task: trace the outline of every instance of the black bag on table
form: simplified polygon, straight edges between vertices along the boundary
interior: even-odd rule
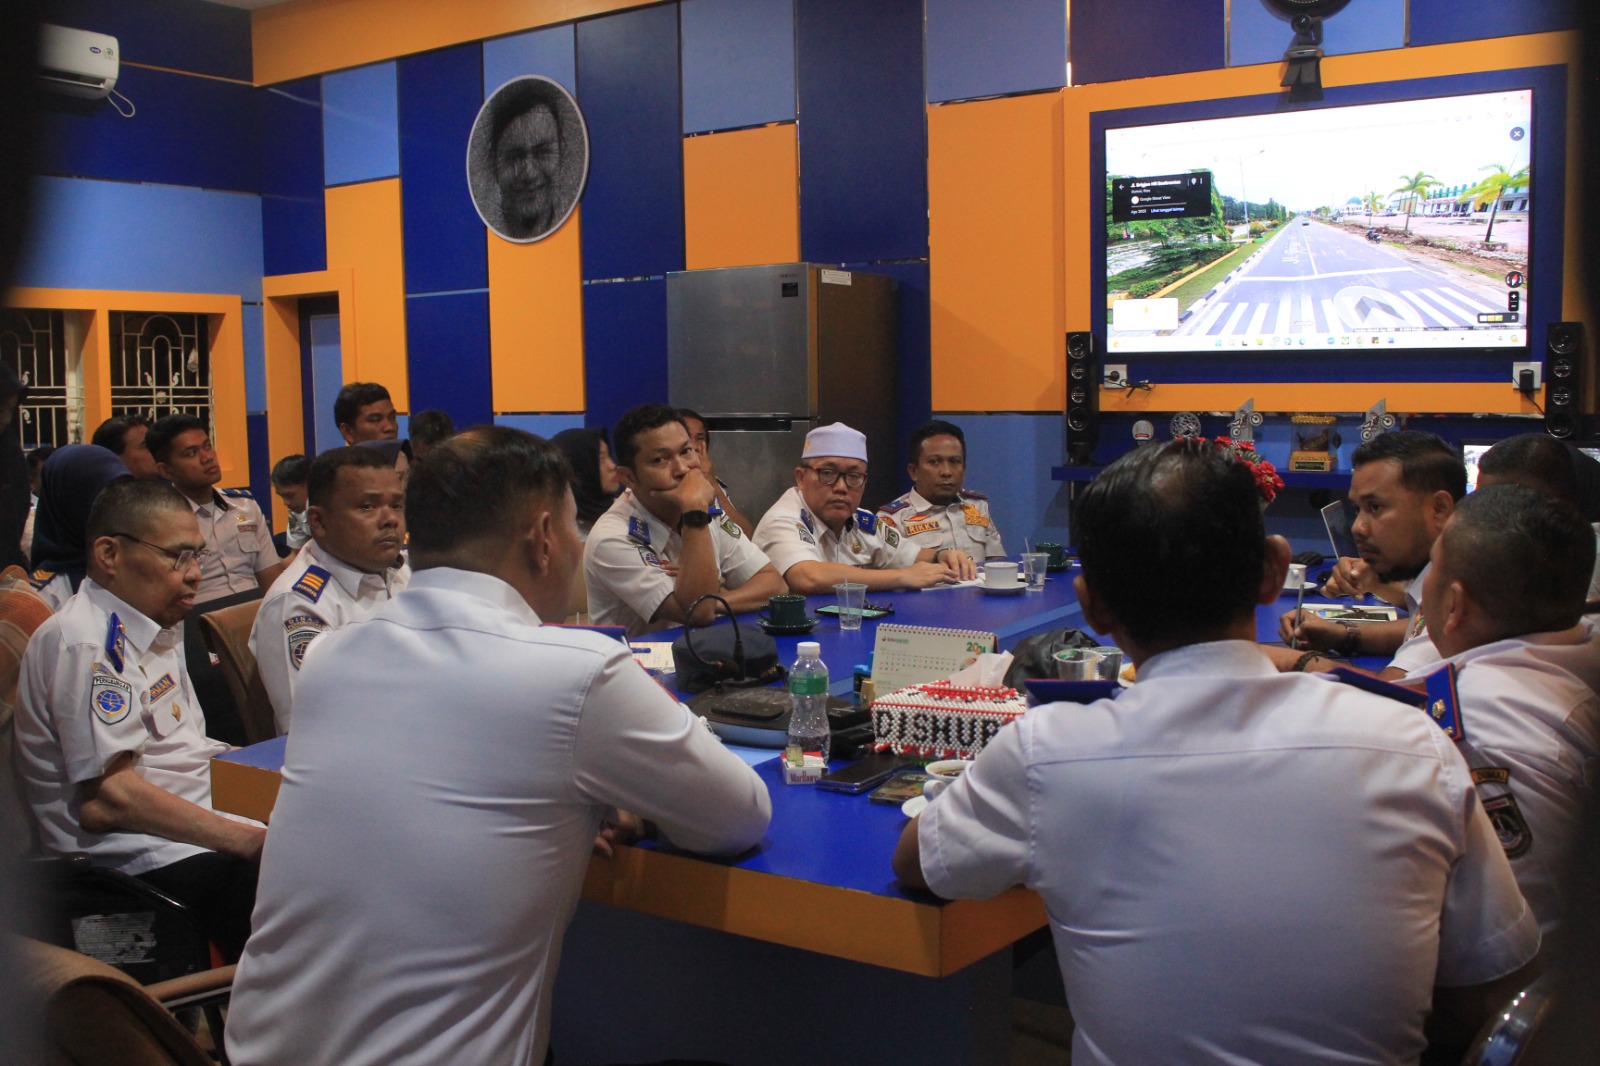
[[[1092,636],[1078,629],[1065,628],[1048,631],[1020,641],[1012,651],[1014,660],[1005,677],[1004,685],[1023,691],[1027,679],[1054,679],[1056,675],[1055,654],[1059,651],[1071,649],[1093,649],[1101,646]]]
[[[786,678],[787,672],[779,661],[776,643],[771,636],[761,630],[743,631],[726,600],[716,594],[708,594],[696,600],[687,613],[691,616],[705,599],[715,600],[729,616],[729,625],[700,630],[697,637],[694,627],[685,627],[683,635],[673,642],[672,649],[678,687],[688,692],[697,693],[710,689],[761,687]]]

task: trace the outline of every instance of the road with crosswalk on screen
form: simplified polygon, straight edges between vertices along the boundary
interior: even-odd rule
[[[1505,295],[1492,282],[1446,263],[1419,264],[1389,245],[1368,241],[1362,234],[1312,220],[1291,219],[1232,280],[1195,306],[1171,335],[1210,337],[1347,333],[1404,328],[1480,328],[1478,314],[1506,311]]]

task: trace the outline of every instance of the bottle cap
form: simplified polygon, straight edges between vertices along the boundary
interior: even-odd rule
[[[797,649],[799,657],[820,658],[820,643],[814,641],[800,642]]]

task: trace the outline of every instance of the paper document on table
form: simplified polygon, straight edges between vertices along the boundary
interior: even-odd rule
[[[984,585],[984,581],[981,577],[975,579],[959,581],[949,583],[930,586],[924,589],[924,591],[934,591],[946,589],[981,587]]]
[[[667,673],[673,672],[675,668],[671,642],[661,642],[630,642],[630,648],[634,657],[647,671]]]

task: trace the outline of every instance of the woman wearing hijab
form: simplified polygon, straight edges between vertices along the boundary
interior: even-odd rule
[[[572,487],[577,507],[577,523],[582,539],[586,540],[593,523],[607,511],[616,498],[621,487],[615,476],[615,465],[612,459],[606,432],[603,428],[574,428],[557,433],[551,440],[567,457],[574,474]]]
[[[123,461],[108,449],[92,444],[73,444],[55,450],[42,467],[40,494],[34,526],[32,569],[29,582],[56,611],[74,594],[86,573],[87,557],[86,529],[91,506],[102,490],[113,481],[132,476]]]
[[[28,566],[21,546],[22,534],[30,512],[31,502],[28,465],[22,448],[17,415],[20,406],[26,399],[28,389],[9,366],[0,364],[0,570],[11,565]]]

